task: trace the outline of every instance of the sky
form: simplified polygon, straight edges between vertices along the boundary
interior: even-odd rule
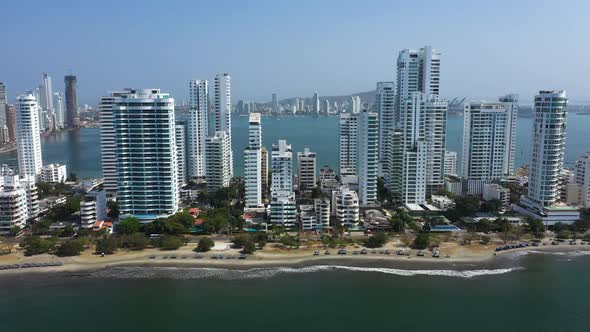
[[[127,87],[142,88],[160,88],[179,100],[188,98],[188,81],[192,79],[213,79],[216,73],[229,72],[232,77],[232,99],[235,104],[239,99],[268,101],[274,91],[281,98],[312,95],[317,90],[321,96],[340,95],[373,90],[377,81],[394,81],[397,53],[404,48],[416,49],[429,44],[442,53],[441,68],[441,96],[451,99],[457,96],[491,100],[508,92],[519,93],[523,101],[530,101],[537,91],[543,89],[565,89],[572,102],[590,102],[587,79],[590,75],[590,19],[590,1],[501,0],[389,1],[357,0],[239,1],[218,0],[210,1],[36,1],[7,1],[0,1],[1,24],[0,81],[5,82],[10,99],[38,85],[44,71],[53,77],[53,91],[63,91],[63,76],[71,72],[78,76],[79,102],[92,105],[107,92]]]

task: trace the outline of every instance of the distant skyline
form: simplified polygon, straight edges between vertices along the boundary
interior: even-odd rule
[[[232,77],[232,103],[240,100],[270,101],[272,93],[277,93],[279,99],[297,96],[312,97],[316,90],[321,96],[342,95],[373,90],[378,81],[394,81],[397,53],[403,49],[431,45],[442,53],[441,68],[441,95],[446,98],[463,97],[492,100],[507,93],[518,93],[525,104],[541,89],[566,89],[570,103],[590,102],[586,79],[590,74],[590,46],[583,40],[590,27],[587,14],[590,10],[590,1],[497,1],[487,2],[460,0],[444,1],[296,1],[213,1],[121,2],[109,0],[89,3],[57,0],[50,1],[1,1],[3,53],[0,62],[0,82],[6,83],[9,101],[14,104],[15,96],[38,86],[45,71],[53,78],[53,90],[64,92],[63,77],[71,73],[78,77],[78,98],[80,104],[96,105],[100,96],[125,87],[163,89],[179,101],[188,99],[189,79],[213,80],[216,73],[230,73]],[[168,41],[169,48],[161,48],[162,40]]]

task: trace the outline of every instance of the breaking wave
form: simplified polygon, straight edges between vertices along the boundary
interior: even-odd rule
[[[241,270],[235,269],[211,268],[157,267],[116,267],[91,273],[89,277],[100,278],[137,279],[155,279],[159,278],[172,279],[207,279],[212,278],[226,280],[249,279],[266,279],[275,277],[281,275],[310,273],[330,271],[344,271],[377,273],[400,276],[437,276],[467,278],[471,278],[483,276],[504,274],[523,269],[522,267],[518,267],[494,269],[454,270],[409,270],[388,268],[320,265],[300,268],[281,267],[263,268],[254,268]]]

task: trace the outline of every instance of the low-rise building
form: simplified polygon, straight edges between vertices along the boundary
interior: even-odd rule
[[[452,175],[446,175],[444,181],[445,186],[445,190],[457,196],[462,196],[463,194],[463,183],[460,177]]]
[[[314,201],[314,207],[316,215],[317,223],[317,229],[328,229],[330,226],[331,204],[329,199],[325,197],[320,198],[316,198]]]
[[[334,207],[334,213],[336,217],[340,224],[346,227],[351,227],[355,225],[359,222],[359,199],[357,193],[346,186],[342,186],[339,190],[334,192],[332,196],[332,204]]]
[[[273,196],[270,206],[270,222],[273,224],[279,224],[288,227],[292,227],[296,225],[297,213],[296,205],[295,196],[293,192],[285,191],[277,191]]]
[[[42,167],[40,177],[41,181],[51,183],[62,183],[66,182],[67,176],[67,172],[66,165],[58,164],[50,164]]]
[[[501,185],[493,183],[484,184],[483,191],[483,201],[497,200],[501,202],[502,206],[502,210],[506,210],[510,208],[510,190],[501,186]]]
[[[106,191],[90,191],[85,195],[83,199],[80,203],[80,207],[81,227],[86,228],[92,228],[98,220],[105,220],[107,217],[107,206]]]
[[[446,196],[440,195],[431,195],[431,200],[433,205],[437,208],[444,211],[452,208],[456,205],[455,204],[454,200]]]
[[[311,231],[316,230],[317,224],[317,220],[313,205],[299,205],[299,211],[300,209],[299,216],[300,226],[302,231]]]

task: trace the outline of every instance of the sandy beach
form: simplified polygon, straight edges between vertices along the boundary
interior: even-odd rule
[[[63,262],[62,266],[38,267],[0,270],[0,275],[15,275],[33,273],[59,272],[80,273],[115,267],[131,267],[135,266],[158,267],[215,267],[231,269],[245,269],[263,267],[290,267],[324,265],[369,265],[375,267],[388,267],[425,269],[445,266],[451,269],[460,269],[464,267],[482,267],[494,266],[501,257],[521,252],[557,252],[590,251],[590,245],[571,245],[567,243],[552,245],[514,249],[496,253],[494,250],[497,244],[491,243],[486,246],[480,244],[464,245],[453,243],[440,243],[441,256],[437,258],[432,256],[432,251],[424,251],[425,255],[421,257],[416,255],[417,251],[412,249],[410,256],[398,255],[400,244],[395,242],[388,243],[386,247],[378,249],[368,249],[367,255],[353,255],[353,251],[360,251],[362,247],[347,246],[347,255],[337,255],[337,249],[329,249],[331,255],[325,255],[325,250],[314,248],[289,250],[276,248],[269,245],[263,250],[258,251],[244,259],[238,259],[239,249],[229,249],[229,242],[217,243],[213,251],[200,254],[194,252],[195,244],[190,244],[173,251],[164,251],[152,248],[139,251],[119,251],[115,254],[102,257],[94,253],[94,249],[88,249],[79,256],[62,258],[47,254],[25,257],[21,251],[0,257],[0,265],[53,262]],[[224,255],[224,259],[213,259],[212,257],[219,254]],[[314,251],[319,251],[320,255],[314,257]],[[391,254],[383,253],[387,249]],[[234,257],[228,260],[228,256]]]

